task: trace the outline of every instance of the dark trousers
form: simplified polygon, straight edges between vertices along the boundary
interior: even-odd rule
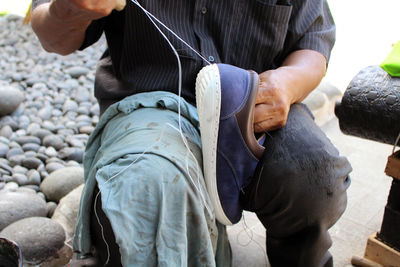
[[[295,104],[291,108],[286,126],[279,130],[270,132],[265,141],[266,149],[257,167],[254,178],[251,184],[245,188],[242,202],[247,210],[254,211],[267,230],[267,253],[272,267],[291,267],[300,266],[304,267],[333,266],[332,256],[327,252],[332,243],[327,230],[337,221],[344,211],[347,203],[346,190],[350,184],[349,174],[352,168],[346,158],[340,156],[337,150],[314,122],[311,113],[303,104]]]

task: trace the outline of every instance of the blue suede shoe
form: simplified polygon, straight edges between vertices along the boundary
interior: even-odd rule
[[[217,220],[226,225],[232,225],[240,220],[243,209],[239,201],[240,192],[251,180],[259,158],[262,156],[264,149],[255,138],[253,124],[255,102],[258,89],[258,74],[253,71],[246,70],[226,64],[213,64],[203,68],[198,74],[196,82],[196,102],[199,116],[202,145],[203,163],[203,169],[208,193],[213,203]]]

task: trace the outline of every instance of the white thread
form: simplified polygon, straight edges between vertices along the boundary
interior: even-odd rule
[[[168,125],[179,132],[179,133],[187,151],[186,158],[186,170],[190,180],[195,188],[199,192],[202,201],[204,205],[210,216],[212,216],[212,212],[210,207],[209,207],[201,189],[200,180],[200,173],[198,163],[197,165],[196,172],[198,180],[198,186],[195,182],[189,171],[188,154],[194,158],[195,162],[198,162],[188,146],[186,138],[183,134],[181,124],[181,102],[182,80],[182,71],[181,62],[177,51],[170,41],[154,21],[155,20],[162,26],[171,33],[179,40],[189,48],[201,58],[208,64],[210,65],[211,63],[175,33],[152,14],[141,6],[137,0],[130,0],[135,4],[143,11],[162,36],[165,39],[175,55],[177,59],[178,67],[178,125],[179,129],[168,123],[166,124]],[[94,208],[95,216],[99,225],[100,225],[102,238],[106,245],[107,251],[107,259],[105,265],[109,264],[110,257],[110,253],[109,246],[105,238],[104,233],[104,229],[101,223],[96,210],[97,200],[101,192],[99,187],[99,191],[96,195],[94,203]],[[163,128],[160,136],[159,140],[150,146],[140,155],[135,160],[122,170],[113,176],[104,183],[105,184],[112,180],[130,167],[142,156],[152,147],[161,140],[165,128]]]
[[[265,237],[254,232],[253,229],[258,226],[257,224],[250,228],[247,224],[244,215],[242,215],[242,225],[243,229],[238,233],[236,237],[237,241],[238,244],[244,247],[247,247],[252,242],[253,242],[260,248],[261,252],[265,255],[265,259],[266,265],[269,265],[269,260],[265,250],[264,249],[264,248],[259,242],[254,239],[254,234],[255,234],[263,238],[265,238]],[[240,242],[239,238],[240,236],[243,232],[246,233],[249,239],[249,241],[248,242],[244,244]]]
[[[165,127],[163,127],[159,137],[157,141],[148,147],[133,161],[127,166],[123,169],[108,179],[104,184],[105,185],[117,177],[122,173],[124,172],[140,159],[143,155],[147,153],[149,149],[162,140],[162,138],[164,134]],[[99,217],[96,210],[98,196],[100,195],[101,191],[100,186],[99,188],[99,192],[96,194],[94,202],[94,210],[95,216],[97,221],[100,226],[102,238],[104,243],[105,243],[107,251],[107,259],[104,265],[108,265],[110,258],[110,252],[108,243],[105,238],[104,234],[104,230],[103,226],[100,221]]]
[[[181,63],[178,52],[167,37],[161,30],[157,24],[153,20],[153,18],[169,31],[192,50],[209,64],[211,64],[205,59],[193,48],[184,41],[176,34],[164,24],[160,21],[153,15],[145,9],[140,5],[137,0],[130,0],[134,3],[140,8],[142,9],[145,14],[167,42],[175,55],[177,60],[178,66],[178,124],[179,128],[178,131],[185,146],[190,155],[197,161],[196,159],[190,150],[189,146],[188,146],[186,138],[183,134],[181,124],[181,102],[182,80],[182,70]],[[187,170],[189,178],[197,190],[200,194],[204,205],[211,216],[212,213],[210,208],[209,208],[202,191],[200,188],[200,183],[198,189],[196,186],[192,176],[191,176],[189,171]],[[176,129],[174,126],[168,123],[172,128]],[[188,159],[186,156],[186,163],[188,166]],[[200,179],[198,175],[199,184],[200,182]]]
[[[139,7],[145,12],[147,16],[150,16],[155,20],[162,26],[171,33],[180,41],[190,49],[201,58],[208,64],[211,65],[211,63],[205,58],[196,50],[180,37],[172,30],[151,13],[142,7],[138,1],[136,0],[130,0]],[[166,40],[168,40],[168,39],[162,32],[159,28],[160,27],[156,26]]]

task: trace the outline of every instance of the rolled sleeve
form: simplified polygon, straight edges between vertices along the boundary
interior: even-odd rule
[[[308,49],[316,51],[322,54],[328,62],[330,58],[331,51],[334,45],[336,36],[336,27],[327,2],[324,0],[307,0],[303,1],[293,1],[293,11],[286,39],[286,48],[287,46],[286,56],[290,53],[296,50]]]
[[[99,40],[104,30],[105,18],[101,19],[92,21],[88,28],[86,29],[85,38],[79,50],[82,50],[95,43]]]

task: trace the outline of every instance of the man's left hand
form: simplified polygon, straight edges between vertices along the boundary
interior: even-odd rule
[[[254,116],[254,128],[255,132],[262,132],[276,130],[281,128],[286,125],[287,118],[292,100],[287,88],[282,78],[279,70],[270,70],[259,74],[259,85]]]
[[[279,129],[285,126],[291,105],[294,103],[299,103],[318,85],[325,74],[326,70],[326,60],[324,56],[317,51],[309,50],[297,50],[288,55],[281,67],[273,70],[267,70],[259,75],[259,87],[256,102],[254,117],[254,132],[265,132]]]

